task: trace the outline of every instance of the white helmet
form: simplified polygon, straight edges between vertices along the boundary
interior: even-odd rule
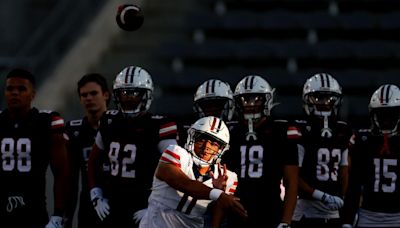
[[[201,167],[206,167],[220,162],[220,158],[229,147],[229,143],[230,137],[229,131],[223,120],[213,116],[209,116],[198,119],[189,129],[187,141],[185,145],[185,149],[193,155],[194,163]],[[195,142],[199,139],[205,139],[203,138],[209,139],[212,141],[216,142],[221,146],[217,154],[209,160],[207,161],[198,156],[194,150],[194,146]]]
[[[199,117],[211,116],[216,116],[226,121],[231,121],[234,111],[234,107],[233,94],[229,84],[220,80],[216,79],[210,79],[201,84],[198,88],[194,96],[194,100],[193,109],[197,113]]]
[[[262,115],[269,116],[272,109],[276,104],[274,104],[274,95],[275,89],[271,87],[269,83],[264,79],[260,76],[256,75],[248,75],[243,78],[237,85],[235,89],[234,95],[235,101],[239,111],[244,112],[244,105],[250,105],[248,106],[255,105],[251,102],[247,102],[247,98],[251,97],[256,98],[261,98],[265,100],[262,102],[260,110],[256,110],[258,113],[254,113],[258,119]],[[246,100],[246,104],[244,104]]]
[[[269,83],[264,79],[260,76],[256,75],[248,75],[243,78],[236,86],[234,95],[236,106],[241,117],[247,120],[248,126],[248,132],[246,136],[246,140],[250,140],[250,138],[257,139],[256,134],[253,129],[254,122],[258,121],[262,116],[270,116],[272,108],[276,105],[278,105],[274,103],[274,95],[275,89],[271,87]]]
[[[113,84],[113,93],[115,102],[119,109],[125,114],[129,116],[137,116],[139,113],[148,111],[150,107],[153,98],[152,95],[154,88],[151,76],[147,71],[140,67],[136,66],[128,66],[123,69],[116,77]],[[129,104],[124,104],[121,100],[121,93],[130,96],[140,96],[140,100],[138,104],[131,105]]]
[[[400,121],[400,92],[399,88],[395,85],[391,84],[386,84],[381,86],[375,91],[371,97],[369,105],[369,110],[372,123],[373,129],[381,133],[386,134],[393,134],[397,133],[397,128]]]
[[[303,89],[303,94],[304,108],[307,115],[324,116],[332,116],[338,114],[338,110],[341,104],[342,96],[342,91],[341,87],[335,78],[333,78],[330,74],[324,73],[318,73],[306,80]]]

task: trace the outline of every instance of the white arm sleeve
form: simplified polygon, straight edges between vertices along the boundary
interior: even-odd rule
[[[95,141],[95,142],[98,148],[102,150],[104,150],[104,145],[100,131],[99,130],[96,136]]]
[[[340,166],[348,166],[348,149],[345,149],[342,153],[342,157],[340,162]]]
[[[158,146],[158,150],[159,148],[160,153],[163,153],[166,148],[170,145],[176,145],[178,144],[176,140],[174,139],[165,139],[160,141],[159,140]],[[96,138],[96,144],[97,142],[97,136]]]
[[[305,150],[303,146],[299,144],[297,144],[298,154],[298,166],[301,167],[302,167],[302,165],[304,158]]]

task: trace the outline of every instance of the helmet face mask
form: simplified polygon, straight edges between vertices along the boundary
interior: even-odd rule
[[[220,97],[217,97],[213,98],[206,98],[198,100],[195,105],[195,109],[198,114],[202,117],[209,116],[214,116],[219,117],[226,120],[229,120],[229,111],[231,104],[230,104],[232,101],[226,98]]]
[[[325,73],[318,73],[307,79],[303,87],[303,104],[304,110],[308,116],[312,117],[311,121],[317,120],[315,123],[321,124],[322,128],[321,131],[321,137],[328,138],[332,137],[332,130],[329,126],[330,119],[336,118],[338,115],[342,100],[342,89],[336,79],[329,74]]]
[[[399,122],[400,116],[400,107],[388,107],[384,108],[377,108],[375,109],[371,112],[373,121],[375,123],[376,127],[378,127],[382,133],[391,133],[392,131],[397,129],[397,126]]]
[[[257,138],[256,134],[254,130],[253,124],[263,119],[261,117],[270,116],[272,108],[278,104],[274,104],[274,99],[275,89],[271,87],[267,81],[260,76],[256,75],[248,75],[243,78],[236,86],[234,95],[236,104],[238,110],[239,116],[247,122],[248,130],[246,137],[246,141],[251,139],[256,140]]]
[[[140,67],[134,66],[130,66],[125,68],[119,73],[114,81],[113,88],[114,101],[120,111],[128,117],[134,117],[149,110],[152,100],[152,93],[154,89],[153,83],[151,77],[148,72]]]
[[[241,110],[244,115],[252,114],[256,114],[263,113],[265,108],[264,107],[266,103],[268,103],[267,99],[271,99],[271,98],[270,94],[244,94],[236,97],[236,101]]]
[[[118,101],[120,110],[124,110],[122,111],[127,114],[131,114],[138,113],[146,111],[146,107],[145,105],[150,95],[150,91],[146,89],[139,88],[136,88],[132,89],[118,89],[114,91],[114,95]]]
[[[387,84],[383,85],[376,90],[371,97],[369,105],[369,109],[372,125],[372,129],[377,132],[383,134],[397,134],[397,130],[400,119],[400,89],[395,85]]]
[[[308,106],[308,110],[313,110],[309,113],[313,113],[313,114],[318,116],[322,116],[320,113],[326,112],[330,114],[332,113],[336,115],[337,114],[337,110],[336,110],[339,106],[341,102],[341,98],[340,94],[338,94],[330,92],[313,92],[315,93],[310,93],[306,95],[305,95],[304,99],[307,106]]]
[[[231,121],[234,111],[234,105],[232,91],[228,83],[215,79],[211,79],[206,81],[198,87],[194,97],[193,108],[199,117],[211,116],[215,116],[227,121]]]
[[[212,164],[215,159],[220,157],[219,155],[221,151],[221,149],[225,147],[226,144],[220,140],[214,137],[204,133],[199,132],[195,132],[194,137],[194,146],[193,150],[197,157],[201,160],[209,163]]]
[[[218,151],[226,146],[226,143],[219,139],[206,133],[198,131],[196,131],[194,137],[194,139],[195,143],[199,143],[199,145],[203,145],[208,142],[213,146],[217,147],[218,149]]]
[[[309,78],[305,83],[303,87],[303,95],[304,109],[307,115],[312,116],[318,117],[333,116],[337,116],[341,105],[342,99],[342,91],[341,87],[335,78],[330,75],[326,73],[318,73]]]
[[[220,119],[216,117],[211,116],[201,118],[197,121],[189,128],[187,141],[185,145],[185,149],[192,154],[194,163],[200,167],[207,167],[216,163],[220,163],[220,158],[229,147],[229,138],[230,138],[228,129],[224,122]]]
[[[234,95],[237,108],[242,117],[246,118],[246,116],[251,114],[251,118],[256,119],[260,118],[262,116],[270,116],[272,108],[276,105],[274,102],[274,97],[275,89],[272,88],[267,81],[260,76],[256,75],[250,75],[245,77],[237,84]]]

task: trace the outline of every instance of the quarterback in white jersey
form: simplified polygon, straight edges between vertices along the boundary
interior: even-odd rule
[[[229,209],[245,218],[247,214],[243,207],[233,195],[237,186],[237,175],[221,166],[219,162],[224,151],[228,148],[229,140],[229,132],[224,122],[216,117],[203,117],[197,121],[189,130],[188,138],[185,149],[177,145],[171,145],[165,150],[160,159],[154,178],[152,188],[152,192],[149,198],[149,205],[147,211],[141,220],[140,227],[203,227],[204,223],[204,214],[209,204],[214,200],[217,207],[224,210]],[[220,222],[221,214],[217,209],[215,223]]]

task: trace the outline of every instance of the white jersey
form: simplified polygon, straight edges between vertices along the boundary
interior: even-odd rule
[[[156,225],[176,227],[203,227],[203,215],[205,214],[207,207],[211,200],[207,199],[195,199],[171,187],[165,182],[158,179],[154,176],[152,190],[152,192],[149,198],[149,204],[148,213],[141,221],[141,227],[152,227]],[[192,180],[196,180],[193,169],[193,160],[191,154],[181,147],[177,145],[170,145],[161,156],[160,161],[161,162],[173,164],[178,167]],[[234,194],[237,186],[237,174],[228,170],[227,174],[228,178],[225,192],[228,194]],[[155,216],[148,215],[155,212],[154,208],[157,208],[156,213],[164,213],[160,211],[168,211],[168,213],[156,217],[157,220],[163,220],[156,224],[154,220]],[[206,185],[212,188],[212,179],[211,178],[202,182]],[[217,165],[214,166],[214,176],[219,177],[219,171]],[[202,181],[202,175],[197,180]]]

